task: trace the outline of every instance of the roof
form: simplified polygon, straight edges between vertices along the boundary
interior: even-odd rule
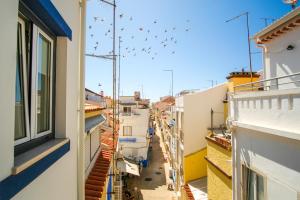
[[[198,200],[207,200],[207,177],[203,177],[196,180],[192,181],[188,183],[190,189],[192,193],[194,198]]]
[[[95,94],[97,96],[103,96],[89,89],[85,88],[85,91],[88,92]]]
[[[300,26],[300,7],[298,7],[285,15],[281,18],[277,20],[258,33],[254,36],[256,43],[261,44],[267,43],[273,39],[285,34],[290,31],[295,29],[296,27]]]
[[[110,151],[106,150],[101,150],[101,151],[86,181],[85,186],[85,200],[93,200],[100,199],[102,196],[104,187],[109,170],[112,157],[112,153]]]
[[[228,79],[238,77],[251,77],[251,72],[241,71],[243,72],[232,72],[228,75],[230,76],[225,77]],[[260,77],[260,75],[256,72],[252,72],[252,77]]]
[[[96,111],[103,109],[104,108],[100,107],[100,105],[90,103],[86,102],[85,105],[85,113]]]
[[[101,141],[101,150],[97,159],[86,181],[85,186],[85,200],[99,200],[102,198],[104,187],[106,180],[109,175],[108,172],[109,172],[110,164],[112,157],[112,152],[115,151],[116,146],[117,144],[118,136],[117,132],[114,136],[111,131],[105,131],[105,132],[101,134],[100,143]],[[113,145],[113,136],[115,137],[115,142]],[[116,128],[118,131],[119,127],[117,124]],[[110,130],[109,128],[106,130]]]

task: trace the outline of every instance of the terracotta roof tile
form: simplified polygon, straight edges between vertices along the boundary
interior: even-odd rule
[[[112,152],[117,145],[118,138],[118,134],[114,134],[115,140],[115,145],[113,145],[113,136],[112,132],[108,131],[106,131],[101,134],[100,143],[101,141],[101,151],[86,181],[85,186],[85,199],[88,200],[100,200],[103,194],[104,187],[106,179],[108,175],[110,164],[112,157]],[[118,130],[119,126],[117,124],[116,129]]]
[[[189,200],[195,200],[189,186],[186,184],[185,186],[184,184],[184,189],[186,193]]]
[[[110,162],[112,158],[112,153],[106,150],[101,150],[101,151],[95,163],[95,164],[88,177],[85,184],[85,199],[88,200],[99,200],[102,196],[107,175],[108,175],[109,168],[110,166]]]

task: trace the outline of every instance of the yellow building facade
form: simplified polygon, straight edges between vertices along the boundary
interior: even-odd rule
[[[207,155],[205,158],[207,162],[207,180],[208,200],[228,200],[232,199],[232,160],[231,143],[230,139],[223,137],[213,131],[209,130],[206,138],[207,142]],[[259,80],[260,75],[256,73],[252,73],[252,79],[251,77],[251,73],[242,71],[243,72],[234,72],[230,73],[227,77],[228,81],[228,92],[233,92],[235,91],[234,87],[239,85],[257,81]],[[228,108],[227,97],[223,100],[224,106],[224,123],[225,125],[228,115]],[[256,90],[259,88],[251,88],[251,86],[246,89],[252,90]],[[253,86],[257,86],[257,84]]]
[[[207,172],[205,156],[207,155],[207,148],[205,148],[203,149],[188,155],[184,157],[184,181],[185,183],[207,176]]]
[[[231,147],[227,147],[224,145],[220,144],[211,136],[206,137],[207,141],[207,158],[206,156],[207,164],[207,178],[208,196],[210,200],[228,200],[232,199],[232,166]]]

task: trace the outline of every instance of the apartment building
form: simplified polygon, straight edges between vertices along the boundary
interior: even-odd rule
[[[299,82],[300,68],[299,63],[300,47],[300,8],[296,8],[261,31],[254,36],[256,44],[262,48],[264,61],[264,80],[247,84],[236,86],[230,96],[230,120],[232,132],[233,170],[233,199],[252,199],[256,200],[263,199],[270,199],[274,200],[285,199],[294,200],[299,199],[300,193],[300,127],[299,123],[300,105],[300,95]]]
[[[205,138],[207,135],[207,129],[212,126],[217,127],[224,123],[223,106],[222,99],[225,98],[227,90],[227,83],[224,83],[202,91],[193,91],[189,93],[185,93],[182,95],[175,98],[175,115],[176,127],[174,137],[176,150],[173,150],[177,159],[174,165],[174,169],[177,175],[176,187],[180,196],[184,198],[190,199],[189,196],[197,199],[207,197],[207,167],[205,157],[207,154],[207,142]],[[211,115],[212,109],[215,113],[212,124]]]
[[[144,165],[142,166],[147,166],[148,162],[148,151],[150,139],[148,131],[150,114],[149,107],[149,103],[147,104],[138,97],[134,96],[121,96],[119,100],[120,112],[119,120],[120,124],[119,135],[119,152],[126,158],[135,162]]]
[[[1,67],[0,80],[0,90],[1,94],[0,107],[1,145],[0,158],[0,199],[50,199],[62,199],[71,200],[84,198],[84,154],[79,150],[83,147],[84,117],[84,64],[83,54],[84,46],[84,33],[85,1],[33,0],[1,0],[0,17],[1,26],[0,39],[1,43],[0,52],[0,63]]]

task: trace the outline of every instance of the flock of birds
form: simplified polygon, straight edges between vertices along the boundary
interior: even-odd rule
[[[162,29],[159,34],[156,27],[153,31],[149,28],[143,27],[145,26],[141,26],[134,29],[132,34],[132,29],[128,29],[127,31],[125,27],[116,28],[116,32],[121,38],[122,45],[122,50],[121,55],[123,58],[131,56],[136,56],[141,53],[148,55],[153,61],[159,54],[158,47],[165,49],[172,55],[176,53],[175,48],[178,41],[175,36],[176,35],[177,27],[175,26],[168,28]],[[94,33],[94,29],[101,27],[101,29],[109,24],[109,26],[104,33],[100,38],[102,40],[112,39],[113,25],[111,22],[107,23],[104,18],[94,16],[92,21],[93,23],[88,26],[90,39],[94,42],[92,54],[96,55],[97,49],[99,50],[101,45],[99,40],[99,36]],[[132,16],[127,17],[123,14],[119,14],[115,20],[120,20],[117,24],[122,24],[119,22],[133,22],[134,20]],[[158,26],[159,22],[158,20],[153,20],[151,26],[153,27]],[[185,26],[189,27],[190,22],[189,18],[185,20]],[[180,28],[182,32],[183,31],[187,33],[192,29],[188,28],[183,29]],[[108,55],[112,55],[114,53],[109,50]],[[138,41],[137,46],[131,44],[135,44],[135,41]],[[131,45],[126,45],[126,43],[129,44]]]

